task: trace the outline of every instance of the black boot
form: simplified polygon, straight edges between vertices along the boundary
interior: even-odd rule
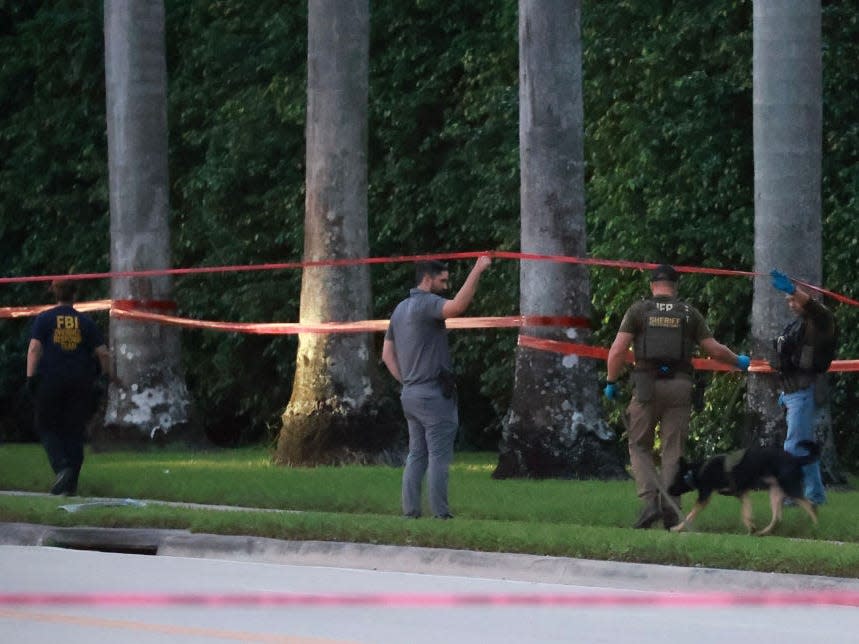
[[[68,494],[71,486],[73,485],[74,471],[72,468],[65,468],[59,471],[49,492],[53,495],[59,495]]]
[[[661,510],[658,503],[655,499],[648,502],[641,511],[638,518],[632,528],[639,529],[645,529],[650,527],[654,522],[660,518],[661,514]]]

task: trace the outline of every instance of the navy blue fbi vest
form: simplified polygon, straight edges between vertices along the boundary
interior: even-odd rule
[[[33,324],[31,337],[40,341],[43,348],[43,353],[37,368],[38,373],[44,377],[59,377],[90,380],[96,376],[98,364],[93,354],[96,348],[104,343],[101,331],[90,318],[67,305],[59,305],[38,315]]]
[[[692,348],[687,329],[690,315],[689,305],[679,300],[648,300],[643,319],[643,332],[636,338],[635,347],[636,360],[643,360],[649,366],[657,367],[663,365],[674,367],[690,364],[692,354]]]

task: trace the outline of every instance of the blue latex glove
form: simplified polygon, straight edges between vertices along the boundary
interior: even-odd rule
[[[750,357],[746,355],[738,355],[737,357],[736,366],[742,371],[748,371],[751,361]]]
[[[796,287],[786,275],[774,269],[770,272],[771,278],[771,282],[773,287],[784,292],[789,295],[793,295],[796,290]]]
[[[604,390],[604,394],[607,399],[612,400],[616,398],[618,392],[618,388],[616,383],[612,382],[607,382]]]

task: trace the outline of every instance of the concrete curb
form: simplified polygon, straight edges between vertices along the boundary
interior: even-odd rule
[[[380,571],[463,576],[609,588],[619,588],[669,592],[716,591],[728,592],[841,590],[859,592],[859,579],[790,574],[768,573],[646,564],[613,562],[507,553],[489,553],[460,550],[316,541],[290,541],[266,538],[196,534],[183,530],[132,529],[120,528],[70,528],[14,523],[0,523],[0,545],[49,546],[192,558],[208,558],[251,562],[360,569]]]
[[[0,544],[9,545],[58,547],[62,548],[143,554],[156,554],[161,543],[172,536],[191,535],[188,530],[179,530],[124,528],[59,527],[35,524],[13,523],[0,523]]]

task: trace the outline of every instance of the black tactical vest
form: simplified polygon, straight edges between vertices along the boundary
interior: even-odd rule
[[[689,305],[677,299],[652,299],[647,301],[643,321],[643,332],[636,337],[635,348],[636,361],[644,360],[653,366],[663,365],[674,366],[690,363],[692,355],[692,347],[687,335],[687,328],[689,320]]]

